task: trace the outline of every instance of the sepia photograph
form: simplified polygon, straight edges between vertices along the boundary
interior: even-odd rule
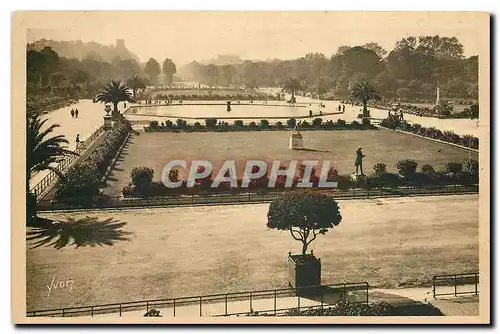
[[[212,11],[16,11],[12,13],[12,312],[16,324],[199,324],[300,324],[490,324],[490,14],[483,12]]]

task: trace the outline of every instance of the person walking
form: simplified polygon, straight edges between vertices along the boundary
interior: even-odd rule
[[[75,118],[79,118],[78,117],[79,112],[78,109],[75,109]]]
[[[358,173],[358,168],[361,173],[362,177],[364,174],[363,172],[362,161],[365,156],[366,155],[363,155],[361,147],[358,147],[357,151],[356,152],[356,158],[355,163],[356,171],[356,175],[360,175]]]
[[[342,105],[342,111],[345,112],[345,105],[346,104]]]
[[[309,117],[312,118],[313,114],[311,108],[309,111]]]
[[[72,107],[70,114],[71,112],[71,117],[74,118],[75,112],[73,108]]]
[[[80,141],[79,134],[77,134],[76,138],[75,142],[76,140],[76,148],[78,149],[80,145]]]

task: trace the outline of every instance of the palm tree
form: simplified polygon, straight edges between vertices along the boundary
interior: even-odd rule
[[[133,102],[133,97],[131,93],[129,88],[121,82],[113,80],[103,88],[93,100],[94,103],[98,102],[105,103],[112,103],[114,107],[112,114],[115,118],[119,116],[118,103],[121,102]]]
[[[283,87],[285,91],[286,90],[291,91],[292,96],[290,100],[295,101],[295,92],[301,89],[302,89],[300,81],[296,78],[294,77],[290,77],[285,83]]]
[[[373,100],[380,100],[381,97],[374,87],[370,83],[362,82],[363,83],[358,83],[354,85],[351,89],[351,96],[363,103],[363,118],[370,118],[369,112],[367,106],[368,101]]]
[[[438,105],[436,107],[437,112],[441,115],[448,116],[453,112],[453,105],[448,101],[444,100],[440,100]]]
[[[42,129],[47,121],[47,119],[41,120],[39,113],[27,113],[27,130],[26,163],[26,183],[27,205],[28,218],[33,218],[36,214],[35,207],[36,199],[30,192],[30,180],[32,173],[47,170],[53,171],[62,179],[64,179],[63,175],[53,164],[58,162],[67,155],[76,154],[75,152],[71,151],[67,148],[68,140],[62,135],[58,135],[53,137],[49,137],[55,128],[59,127],[59,124],[54,124],[43,130]]]

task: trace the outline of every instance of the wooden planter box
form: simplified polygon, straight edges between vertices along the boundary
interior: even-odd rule
[[[313,255],[292,255],[290,252],[288,258],[289,279],[289,283],[293,288],[297,288],[311,286],[317,286],[321,285],[321,260]]]

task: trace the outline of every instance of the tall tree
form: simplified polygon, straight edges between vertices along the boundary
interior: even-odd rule
[[[172,60],[168,58],[164,60],[162,68],[164,76],[165,76],[166,82],[169,86],[173,81],[173,75],[177,72],[176,67],[176,66]]]
[[[116,119],[120,114],[118,107],[118,102],[133,102],[133,97],[131,93],[129,88],[120,81],[112,81],[104,87],[96,96],[93,101],[94,103],[98,102],[105,103],[112,103],[114,107],[112,114]]]
[[[346,51],[352,47],[350,46],[344,45],[340,45],[342,46],[339,46],[337,50],[336,55],[343,55],[345,51]]]
[[[387,55],[387,50],[386,50],[381,46],[377,43],[373,42],[370,42],[365,44],[361,47],[365,47],[363,48],[374,51],[377,55],[378,56],[382,59]]]
[[[158,62],[153,58],[150,58],[146,64],[144,70],[144,71],[149,77],[152,83],[155,84],[158,82],[158,77],[161,72],[160,66]]]
[[[300,80],[295,77],[291,77],[284,83],[283,87],[285,91],[290,91],[292,96],[291,99],[293,103],[295,100],[295,93],[302,88],[300,81]]]
[[[363,117],[368,118],[370,117],[367,105],[370,100],[380,100],[381,98],[379,94],[372,85],[366,82],[358,83],[354,85],[351,89],[351,96],[363,103]]]
[[[133,93],[133,97],[135,100],[136,96],[136,93],[138,89],[145,89],[146,87],[146,85],[143,79],[142,79],[138,76],[133,76],[133,77],[128,79],[127,82],[127,86],[132,89]]]

